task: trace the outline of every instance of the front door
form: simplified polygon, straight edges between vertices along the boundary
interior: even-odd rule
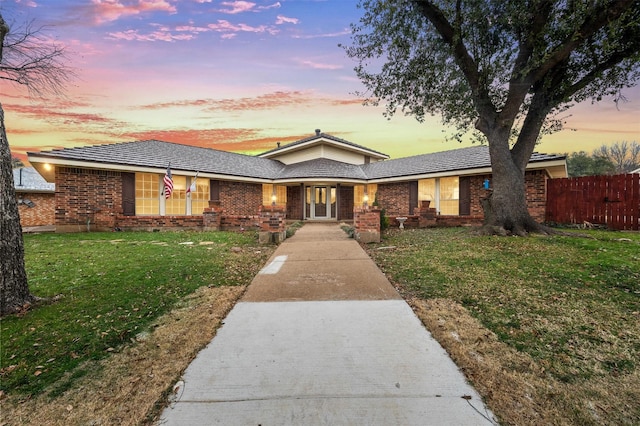
[[[305,219],[328,219],[335,218],[336,206],[336,187],[328,186],[307,186],[305,193]]]

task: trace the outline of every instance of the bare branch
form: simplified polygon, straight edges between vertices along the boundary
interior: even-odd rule
[[[47,94],[61,94],[65,86],[76,76],[74,70],[68,66],[65,48],[45,35],[46,27],[34,27],[33,20],[13,31],[0,15],[0,80],[4,80],[27,87],[31,95],[41,97]]]

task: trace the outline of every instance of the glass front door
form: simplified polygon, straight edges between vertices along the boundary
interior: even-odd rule
[[[305,211],[307,219],[326,219],[335,218],[336,206],[336,187],[328,186],[307,186],[305,193]]]

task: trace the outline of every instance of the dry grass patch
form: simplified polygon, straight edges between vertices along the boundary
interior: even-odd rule
[[[589,424],[608,425],[636,424],[638,412],[638,388],[640,381],[637,370],[633,374],[603,379],[578,381],[574,383],[562,383],[548,376],[544,368],[527,354],[516,350],[499,340],[496,335],[484,327],[459,304],[447,299],[434,299],[428,300],[410,299],[409,302],[418,316],[465,374],[503,424],[524,425],[552,424],[556,425]]]
[[[186,298],[180,307],[159,318],[152,326],[153,332],[138,335],[134,344],[126,346],[119,352],[102,361],[89,361],[89,369],[85,363],[84,368],[93,372],[76,381],[73,388],[61,395],[51,399],[46,393],[25,401],[19,396],[11,396],[2,401],[2,425],[42,425],[45,418],[48,425],[129,425],[150,424],[159,415],[174,384],[198,352],[212,339],[224,318],[245,290],[245,286],[231,287],[202,287]]]

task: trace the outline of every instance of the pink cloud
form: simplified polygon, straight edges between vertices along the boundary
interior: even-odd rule
[[[282,15],[279,15],[277,16],[276,25],[280,25],[286,23],[297,24],[299,23],[299,19],[286,17]]]
[[[220,9],[219,12],[229,14],[236,14],[250,11],[256,7],[256,3],[245,1],[238,0],[240,1],[236,1],[230,2],[226,1],[221,3],[222,6],[227,7],[224,9]]]
[[[93,5],[92,12],[95,17],[94,20],[98,24],[117,20],[122,17],[136,15],[145,12],[158,12],[177,13],[177,8],[165,0],[137,0],[134,2],[125,2],[125,0],[92,0]]]
[[[169,42],[190,40],[196,37],[192,34],[173,34],[166,28],[161,28],[161,29],[145,34],[138,33],[138,30],[129,30],[109,33],[109,37],[108,38],[117,40],[136,41],[150,42],[161,41]]]
[[[273,27],[262,25],[255,27],[245,24],[233,24],[228,21],[224,20],[218,20],[217,23],[213,23],[208,25],[210,29],[217,32],[224,33],[223,38],[229,38],[240,32],[261,33],[268,33],[275,36],[279,31]],[[229,34],[234,34],[231,36],[227,35]]]

